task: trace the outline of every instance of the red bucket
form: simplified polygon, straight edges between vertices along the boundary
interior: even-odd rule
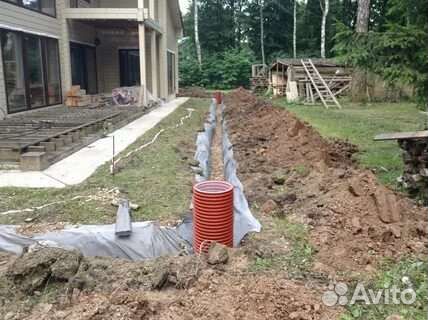
[[[198,255],[202,249],[205,253],[208,249],[211,242],[216,242],[233,248],[233,187],[230,183],[223,181],[204,181],[193,186],[193,231],[194,235],[193,244],[194,250]]]

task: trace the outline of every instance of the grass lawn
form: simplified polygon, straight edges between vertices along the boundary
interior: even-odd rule
[[[47,203],[59,201],[60,203],[32,212],[0,215],[0,224],[20,224],[28,218],[32,218],[34,223],[60,222],[79,223],[110,223],[115,222],[116,208],[111,205],[112,193],[106,193],[117,187],[122,195],[126,195],[131,202],[140,205],[140,209],[133,213],[133,220],[167,219],[175,219],[189,207],[193,174],[188,163],[193,157],[197,131],[202,127],[209,104],[209,99],[191,99],[128,147],[122,154],[126,153],[131,150],[152,140],[154,135],[162,128],[166,129],[159,137],[155,143],[119,163],[122,168],[116,175],[112,176],[109,172],[110,163],[101,166],[94,175],[80,185],[59,189],[44,189],[0,188],[0,212],[17,209],[22,209],[41,206]],[[195,109],[190,119],[184,119],[184,126],[175,127],[182,117],[188,114],[187,108]],[[79,198],[75,200],[69,200],[75,197],[89,196],[91,198]]]
[[[374,142],[373,137],[377,134],[387,132],[423,130],[424,124],[424,118],[414,104],[408,102],[396,103],[375,103],[363,105],[342,101],[343,109],[326,109],[320,105],[313,106],[288,104],[284,98],[274,100],[275,104],[286,108],[294,113],[300,118],[308,122],[316,128],[324,137],[346,139],[359,147],[360,151],[356,156],[359,163],[366,168],[374,169],[382,182],[390,186],[396,185],[396,178],[401,175],[403,166],[400,149],[395,141],[387,142]]]

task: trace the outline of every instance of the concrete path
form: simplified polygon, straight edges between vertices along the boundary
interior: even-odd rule
[[[75,185],[81,183],[94,173],[98,167],[111,160],[113,152],[112,149],[113,135],[115,142],[115,156],[121,152],[134,142],[141,136],[156,125],[163,119],[178,108],[182,104],[186,102],[189,98],[178,98],[156,109],[101,139],[93,143],[62,160],[56,163],[47,169],[41,172],[24,172],[17,170],[0,170],[0,187],[16,187],[39,188],[63,188],[70,185]]]

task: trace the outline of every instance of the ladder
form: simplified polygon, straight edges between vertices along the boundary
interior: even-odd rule
[[[314,65],[311,59],[301,59],[301,63],[314,89],[316,90],[317,94],[325,108],[335,107],[342,108],[340,104],[323,78],[320,74],[318,70]]]

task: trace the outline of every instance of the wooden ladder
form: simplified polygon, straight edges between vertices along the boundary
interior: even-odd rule
[[[317,93],[322,103],[327,109],[331,107],[337,107],[340,109],[342,108],[340,104],[323,78],[317,69],[314,65],[311,59],[306,59],[308,60],[301,59],[301,62],[306,73],[309,79]]]

